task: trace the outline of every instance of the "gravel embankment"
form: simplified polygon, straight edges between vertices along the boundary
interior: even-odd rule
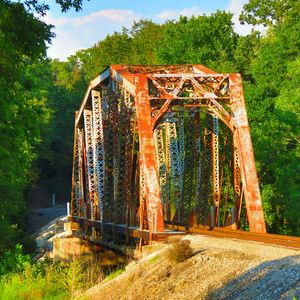
[[[166,244],[161,245],[162,250],[151,258],[138,262],[133,262],[127,266],[126,271],[118,277],[109,282],[103,283],[94,287],[83,295],[82,299],[129,299],[133,300],[144,299],[222,299],[226,300],[241,299],[261,299],[265,300],[272,299],[300,299],[300,251],[253,242],[215,238],[204,236],[191,235],[184,237],[190,240],[195,254],[185,262],[177,264],[170,263],[166,254],[170,245]]]

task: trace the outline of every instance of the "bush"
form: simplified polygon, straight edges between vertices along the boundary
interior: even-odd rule
[[[169,250],[168,249],[167,255],[170,261],[177,263],[179,263],[183,262],[188,259],[192,256],[193,250],[191,246],[191,244],[189,240],[178,240],[174,242]]]
[[[6,275],[10,273],[18,273],[22,272],[25,268],[31,264],[31,259],[29,255],[27,255],[23,254],[22,244],[17,244],[14,250],[8,250],[1,254],[0,257],[0,279],[2,275]]]
[[[85,261],[75,260],[69,263],[58,263],[54,264],[49,260],[47,261],[41,261],[33,263],[28,263],[21,272],[11,272],[5,275],[0,278],[0,300],[33,299],[37,300],[46,299],[52,300],[55,299],[74,299],[80,293],[103,280],[104,277],[102,268],[93,261]]]
[[[48,262],[38,262],[27,265],[22,272],[12,273],[12,272],[2,277],[0,281],[0,299],[6,300],[10,300],[23,299],[21,300],[32,299],[38,300],[45,299],[61,299],[66,298],[68,294],[63,285],[62,280],[64,277],[63,269],[58,265],[52,265],[49,260]]]
[[[103,281],[106,276],[106,281],[110,280],[119,275],[124,271],[124,267],[117,266],[112,268],[104,268],[100,266],[100,262],[97,257],[91,258],[87,258],[75,259],[69,263],[54,263],[49,258],[42,261],[33,262],[30,256],[23,254],[22,245],[17,244],[14,250],[6,251],[0,254],[0,300],[24,300],[28,299],[42,300],[51,300],[74,299],[82,292],[94,285]]]

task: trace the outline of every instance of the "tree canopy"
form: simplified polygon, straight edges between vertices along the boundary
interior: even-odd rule
[[[242,23],[246,22],[246,23],[254,25],[262,24],[266,26],[269,25],[275,25],[273,24],[284,22],[286,16],[291,12],[296,10],[299,5],[299,1],[295,0],[251,0],[246,4],[244,5],[244,9],[241,15],[240,14],[240,19]]]
[[[270,229],[275,232],[299,234],[300,218],[300,206],[299,173],[300,169],[299,158],[300,154],[299,127],[300,80],[298,68],[299,64],[299,38],[300,22],[297,16],[300,8],[299,3],[289,7],[282,16],[285,20],[275,23],[269,30],[267,36],[263,38],[256,57],[250,67],[254,82],[247,87],[248,108],[250,116],[256,156],[260,167],[260,178],[262,185],[262,194],[265,207],[266,218]]]
[[[135,22],[131,28],[126,28],[107,36],[92,47],[75,53],[65,62],[46,58],[46,46],[54,37],[51,25],[44,24],[36,14],[43,15],[50,8],[41,1],[35,0],[12,1],[0,0],[0,138],[2,142],[0,146],[0,251],[15,244],[21,226],[30,188],[33,183],[60,194],[66,198],[70,189],[74,114],[84,94],[88,82],[110,64],[163,64],[200,63],[220,72],[240,72],[243,77],[251,129],[268,229],[273,232],[300,235],[300,200],[299,164],[300,150],[299,103],[300,99],[299,80],[300,76],[299,39],[300,26],[299,19],[299,0],[250,0],[245,6],[240,18],[244,22],[255,25],[262,24],[269,27],[265,36],[256,30],[245,36],[239,36],[233,29],[232,14],[220,11],[210,15],[183,17],[176,21],[168,21],[163,24],[157,24],[148,19]],[[71,8],[78,10],[82,8],[83,0],[55,0],[63,12]]]
[[[33,11],[43,14],[48,7],[35,0],[26,1],[22,3],[6,0],[0,0],[0,138],[1,142],[0,149],[0,192],[1,196],[0,207],[0,251],[16,243],[16,238],[18,238],[26,204],[25,200],[29,185],[37,176],[32,164],[35,159],[41,154],[36,150],[42,139],[42,133],[50,123],[53,112],[49,103],[49,79],[46,74],[47,70],[45,62],[47,45],[54,36],[51,25],[47,25],[34,15]],[[56,1],[65,10],[73,6],[78,10],[81,6],[81,1],[65,1]]]

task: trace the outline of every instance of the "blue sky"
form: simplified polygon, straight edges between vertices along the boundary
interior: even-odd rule
[[[201,1],[191,0],[180,1],[172,0],[155,0],[149,1],[127,0],[97,0],[83,1],[83,9],[77,13],[73,10],[66,13],[61,13],[59,6],[55,4],[55,0],[50,0],[46,1],[50,6],[50,10],[44,20],[47,23],[55,25],[56,38],[52,42],[48,50],[48,55],[53,58],[58,58],[63,61],[70,55],[74,54],[77,50],[90,47],[108,34],[118,31],[123,27],[129,28],[133,22],[142,18],[150,19],[158,23],[162,23],[169,19],[178,19],[181,14],[189,17],[193,15],[209,14],[219,10],[231,11],[234,15],[233,20],[235,24],[235,30],[241,34],[245,34],[250,31],[250,27],[245,25],[239,25],[238,18],[243,6],[249,0],[199,0]]]

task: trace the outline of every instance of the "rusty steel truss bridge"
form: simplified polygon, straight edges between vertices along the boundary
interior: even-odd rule
[[[94,240],[122,242],[138,238],[147,242],[172,234],[177,226],[185,229],[222,227],[238,229],[247,229],[255,233],[265,233],[266,230],[242,85],[240,74],[219,74],[201,65],[168,65],[146,66],[112,65],[91,81],[85,96],[75,118],[74,149],[71,204],[71,220],[79,224],[82,232]]]

